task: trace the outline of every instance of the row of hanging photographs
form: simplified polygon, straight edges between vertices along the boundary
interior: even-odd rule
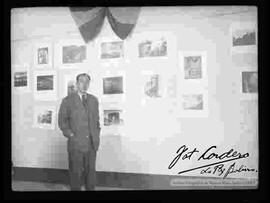
[[[36,71],[34,77],[35,90],[34,94],[36,99],[49,100],[56,98],[56,75],[54,70],[48,70],[47,67],[52,67],[52,50],[49,44],[40,44],[35,48],[34,61],[35,67],[42,67],[46,69],[40,72]],[[202,81],[206,82],[206,52],[180,52],[180,61],[182,61],[182,68],[183,81],[194,80],[199,81],[198,86]],[[245,32],[236,31],[232,32],[232,51],[236,53],[243,52],[248,52],[254,50],[257,43],[256,32],[252,29],[245,29]],[[168,55],[168,45],[166,38],[162,37],[157,41],[145,40],[138,44],[138,54],[139,58],[156,57],[163,57]],[[70,44],[61,47],[61,65],[69,65],[81,63],[86,59],[86,45]],[[183,110],[194,111],[194,110],[207,111],[207,92],[201,92],[197,94],[182,94],[181,102]],[[120,75],[112,77],[107,77],[103,78],[103,95],[124,95],[125,91],[124,84],[124,75]],[[48,108],[36,107],[34,113],[34,125],[40,127],[51,128],[55,125],[54,120],[55,111],[54,107]],[[100,48],[100,59],[112,59],[124,57],[123,48],[123,42],[119,41],[113,42],[102,42]],[[257,91],[258,76],[256,71],[242,71],[240,81],[242,81],[241,93],[244,95],[254,95]],[[142,90],[145,96],[149,98],[160,98],[160,75],[155,73],[142,73],[148,77]],[[13,87],[17,90],[21,91],[26,90],[30,91],[29,84],[29,69],[26,67],[13,68]],[[108,109],[103,112],[104,119],[103,126],[111,126],[123,124],[123,110],[119,109]],[[68,94],[73,91],[75,87],[74,76],[67,75],[65,79],[65,86]]]

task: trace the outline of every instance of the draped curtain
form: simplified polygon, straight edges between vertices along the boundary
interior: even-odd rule
[[[137,21],[140,10],[140,7],[69,7],[70,11],[73,18],[83,38],[86,43],[94,39],[98,35],[101,30],[105,17],[107,17],[112,29],[117,36],[123,40],[130,34],[134,27]]]

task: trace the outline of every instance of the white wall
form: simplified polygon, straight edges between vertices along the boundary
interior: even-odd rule
[[[127,59],[120,60],[116,65],[105,66],[97,57],[98,51],[95,43],[103,37],[114,38],[115,36],[106,20],[97,39],[87,45],[88,53],[87,61],[80,69],[89,70],[94,78],[89,91],[101,98],[102,76],[108,71],[122,70],[126,72],[126,100],[122,105],[125,111],[125,126],[121,135],[101,135],[101,144],[97,157],[97,171],[109,171],[176,175],[178,171],[201,165],[194,159],[190,161],[186,160],[169,171],[168,166],[174,157],[177,149],[184,144],[192,149],[195,147],[202,151],[213,145],[219,146],[216,152],[223,152],[232,148],[242,153],[249,152],[250,156],[246,159],[238,160],[236,164],[244,164],[251,168],[257,168],[258,155],[256,101],[251,111],[254,115],[248,126],[256,125],[255,131],[243,134],[241,133],[240,94],[239,67],[246,67],[251,70],[257,70],[257,56],[253,54],[247,54],[234,56],[230,55],[230,24],[235,21],[257,21],[257,9],[250,7],[235,7],[209,8],[201,7],[142,8],[136,27],[131,36],[125,40]],[[30,9],[12,10],[12,65],[30,64],[31,92],[23,94],[12,94],[12,157],[14,165],[24,167],[67,168],[67,160],[66,141],[56,123],[56,130],[48,130],[32,128],[33,118],[32,114],[34,105],[54,105],[58,111],[64,89],[64,76],[69,70],[59,68],[58,59],[60,57],[56,51],[54,57],[54,68],[57,72],[57,90],[58,100],[45,102],[33,100],[33,45],[40,42],[51,42],[55,45],[61,40],[77,39],[82,40],[75,24],[67,8]],[[205,118],[182,118],[179,114],[179,95],[186,87],[181,86],[179,82],[179,70],[178,51],[206,51],[207,55],[208,93],[209,116]],[[168,59],[158,60],[137,60],[134,54],[136,33],[155,32],[169,32],[175,40],[169,48],[172,54]],[[164,76],[165,94],[164,98],[156,102],[148,102],[146,107],[141,106],[141,70],[151,70],[160,72]],[[249,172],[231,174],[230,177],[256,177],[257,173]],[[215,16],[218,12],[227,13],[238,11],[247,11],[247,12]],[[199,170],[184,174],[198,176]],[[175,95],[170,96],[169,91],[175,91]],[[102,114],[102,102],[99,113]]]

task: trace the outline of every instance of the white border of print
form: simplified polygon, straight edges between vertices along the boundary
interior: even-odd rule
[[[101,97],[102,102],[125,102],[126,100],[126,75],[125,71],[111,71],[107,70],[101,79],[101,89],[102,99]],[[116,77],[118,76],[122,76],[123,78],[123,93],[121,94],[103,94],[103,79],[109,77]]]
[[[34,106],[33,121],[33,126],[31,127],[36,128],[49,129],[54,130],[55,128],[56,111],[56,110],[55,106],[45,106],[41,105],[39,106]],[[50,124],[40,124],[37,122],[37,118],[38,114],[45,111],[46,110],[51,110],[52,112],[52,123]]]
[[[178,76],[182,77],[180,79],[181,82],[190,83],[204,83],[204,85],[206,85],[208,81],[207,70],[207,61],[206,63],[207,57],[207,52],[205,51],[179,51],[179,61],[180,75]],[[199,56],[197,55],[201,56],[202,62],[201,66],[202,65],[201,69],[202,73],[202,77],[197,79],[185,79],[184,61],[184,57],[191,56]]]
[[[63,69],[65,68],[70,69],[74,68],[78,68],[86,62],[88,57],[88,47],[83,40],[84,39],[68,39],[64,40],[60,40],[55,46],[57,51],[55,55],[55,62],[56,60],[58,65],[59,63],[59,68]],[[82,45],[86,47],[86,57],[84,61],[80,63],[63,63],[62,59],[63,53],[63,46],[70,46],[73,45],[82,46]]]
[[[257,26],[255,22],[233,22],[230,27],[230,44],[231,52],[232,54],[237,53],[257,53],[258,41],[258,31]],[[233,46],[233,33],[235,30],[239,30],[241,29],[254,29],[256,34],[256,43],[255,45],[239,46]]]
[[[56,86],[57,80],[56,76],[56,71],[52,70],[50,71],[46,70],[48,71],[34,71],[34,99],[37,100],[43,100],[47,101],[52,100],[56,100]],[[37,91],[37,76],[43,76],[45,75],[53,75],[53,90]]]
[[[30,88],[30,82],[31,84],[30,75],[30,69],[28,64],[23,64],[25,65],[12,65],[12,69],[11,82],[12,89],[13,93],[17,94],[30,92],[31,91]],[[14,75],[16,72],[20,72],[22,71],[26,71],[27,73],[27,86],[21,87],[15,87],[14,84]]]
[[[174,56],[174,48],[177,43],[176,41],[176,37],[170,32],[143,32],[139,34],[134,34],[134,39],[133,43],[134,43],[133,47],[136,47],[133,51],[137,53],[133,53],[139,61],[141,60],[144,61],[150,60],[151,61],[159,59],[166,59],[170,58]],[[138,47],[141,42],[147,40],[152,40],[161,39],[159,38],[163,37],[166,39],[167,43],[167,55],[165,56],[147,57],[139,57],[139,47]]]
[[[48,43],[44,42],[45,43],[36,43],[34,46],[34,52],[33,57],[34,55],[33,61],[34,67],[37,68],[52,68],[52,62],[53,54],[52,43]],[[37,59],[38,61],[38,50],[39,48],[43,48],[44,47],[48,47],[48,64],[38,64]]]
[[[243,93],[242,88],[243,88],[242,77],[242,72],[257,72],[258,74],[257,70],[254,70],[246,68],[247,69],[243,68],[239,68],[239,86],[238,84],[239,89],[240,99],[243,100],[258,100],[258,92],[256,93]]]
[[[185,91],[180,94],[179,102],[179,106],[180,110],[179,113],[179,117],[188,117],[197,118],[203,117],[205,118],[209,116],[208,99],[208,92],[206,90],[202,90],[196,89],[198,90],[190,91]],[[183,95],[185,95],[186,94],[202,94],[203,96],[203,109],[201,110],[185,110],[183,106]]]

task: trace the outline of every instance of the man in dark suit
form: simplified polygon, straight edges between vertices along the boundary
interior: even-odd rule
[[[96,153],[98,149],[100,140],[99,104],[97,97],[86,92],[89,87],[89,84],[91,79],[89,75],[85,73],[78,75],[76,79],[77,83],[77,92],[76,92],[65,97],[62,101],[58,116],[58,122],[59,126],[62,131],[64,136],[68,138],[67,148],[68,154],[69,166],[70,182],[71,190],[81,190],[81,182],[82,170],[84,170],[85,176],[85,186],[86,190],[94,190],[96,179],[95,171]]]

